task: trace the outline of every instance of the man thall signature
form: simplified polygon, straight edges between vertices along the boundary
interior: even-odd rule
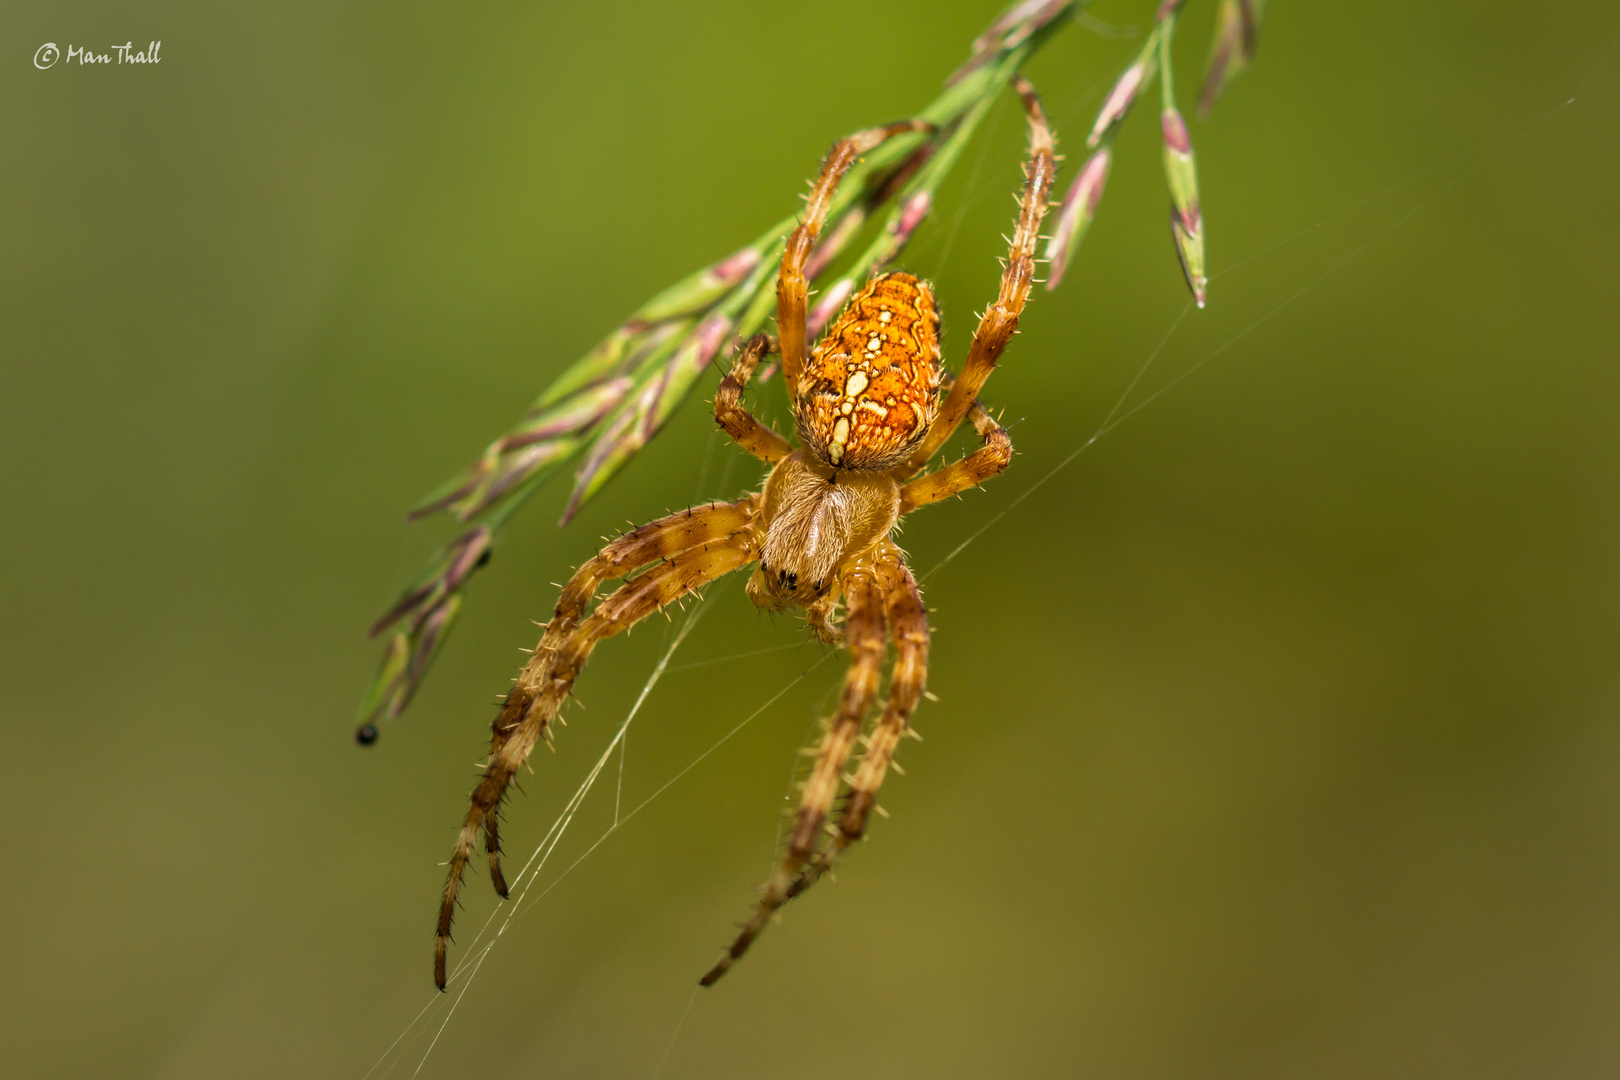
[[[155,64],[161,62],[158,54],[162,44],[161,40],[149,42],[145,50],[136,50],[131,42],[107,47],[112,51],[105,53],[96,53],[92,49],[74,45],[68,46],[66,56],[67,63],[92,64]],[[40,46],[34,57],[34,66],[42,70],[52,66],[64,55],[54,42]]]

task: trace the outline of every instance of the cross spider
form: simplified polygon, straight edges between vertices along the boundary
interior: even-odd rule
[[[459,888],[481,830],[496,892],[508,895],[500,864],[498,809],[516,772],[551,727],[595,645],[726,574],[757,563],[745,589],[753,604],[772,611],[801,606],[817,638],[847,643],[851,661],[836,713],[825,728],[784,853],[751,917],[725,955],[700,981],[711,986],[746,951],[774,912],[817,880],[849,844],[862,836],[878,791],[925,683],[929,629],[919,587],[891,533],[903,515],[984,482],[1010,464],[1011,440],[976,398],[1014,331],[1033,281],[1033,257],[1055,169],[1054,141],[1032,86],[1016,79],[1029,122],[1031,143],[1018,217],[997,300],[983,313],[960,373],[946,391],[938,344],[939,318],[931,287],[899,271],[874,276],[806,355],[806,266],[838,182],[859,157],[894,135],[931,129],[917,120],[862,131],[837,143],[828,155],[782,258],[777,284],[779,344],[762,333],[748,341],[715,398],[716,420],[729,437],[772,467],[762,491],[731,502],[697,507],[651,522],[612,541],[565,584],[553,616],[492,724],[491,752],[451,856],[437,928],[435,981],[446,985],[446,952]],[[742,404],[742,393],[762,357],[778,351],[801,448],[755,419]],[[865,751],[852,775],[845,771],[877,689],[890,637],[896,649],[887,702],[865,739]],[[956,463],[919,476],[963,420],[970,419],[984,446]],[[585,617],[600,583],[651,566],[609,595]],[[847,798],[833,823],[834,799],[847,787]],[[833,614],[841,599],[845,610],[841,626]]]

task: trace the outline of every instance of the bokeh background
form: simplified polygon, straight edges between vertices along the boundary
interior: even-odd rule
[[[1620,145],[1620,17],[1606,1],[1311,4],[1274,0],[1257,64],[1195,133],[1210,237],[1211,308],[1180,323],[1121,411],[1168,387],[941,566],[946,556],[1088,440],[1183,310],[1150,110],[1129,124],[1101,216],[1061,291],[1039,295],[987,397],[1005,410],[1021,455],[1003,479],[909,523],[904,536],[936,610],[932,689],[874,834],[714,991],[693,991],[767,872],[795,762],[840,675],[795,621],[756,613],[734,580],[719,588],[632,729],[622,771],[599,786],[559,851],[546,883],[640,802],[778,692],[787,692],[584,860],[492,950],[422,1076],[667,1077],[1588,1077],[1620,1072],[1620,370],[1616,360]],[[443,1014],[430,985],[431,930],[442,870],[491,712],[561,577],[608,533],[694,499],[744,491],[758,469],[716,437],[700,397],[577,521],[557,530],[564,483],[536,498],[479,582],[440,663],[408,715],[367,752],[351,743],[353,709],[377,657],[362,631],[448,530],[401,524],[402,510],[473,457],[556,374],[642,299],[780,217],[835,136],[925,104],[995,10],[994,2],[310,4],[27,3],[0,13],[0,818],[5,854],[0,1070],[12,1077],[360,1077],[404,1034],[392,1075],[410,1075]],[[995,285],[1023,136],[1010,99],[956,172],[905,264],[938,283],[952,358]],[[662,620],[601,650],[579,688],[585,703],[510,810],[508,847],[532,848],[625,714],[671,633]],[[1133,41],[1075,26],[1031,65],[1071,156]],[[162,38],[158,67],[34,69],[38,45]],[[1192,97],[1213,5],[1194,0],[1181,33],[1184,94]],[[1145,26],[1148,0],[1102,0],[1102,30]],[[463,941],[495,905],[481,873],[469,889]]]

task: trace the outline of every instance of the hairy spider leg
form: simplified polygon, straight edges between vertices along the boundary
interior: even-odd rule
[[[609,544],[601,554],[584,564],[565,587],[553,618],[493,723],[491,752],[483,776],[471,795],[470,806],[450,860],[438,922],[435,955],[435,983],[442,989],[446,982],[446,953],[460,886],[480,829],[484,828],[494,884],[504,897],[505,883],[499,868],[498,832],[491,826],[511,781],[542,737],[550,742],[552,721],[556,719],[578,675],[596,645],[700,587],[757,559],[758,542],[751,528],[757,500],[752,496],[733,504],[715,504],[675,514],[632,531]],[[602,579],[626,574],[661,557],[665,562],[634,578],[609,595],[588,618],[580,619]]]
[[[790,236],[783,254],[777,284],[778,316],[782,369],[790,399],[796,390],[806,357],[806,311],[808,286],[805,267],[829,210],[834,192],[842,178],[859,158],[891,137],[910,132],[934,131],[933,125],[921,120],[909,120],[861,131],[836,143],[826,157],[819,177],[811,189],[803,219]]]
[[[791,453],[792,447],[785,438],[755,418],[742,403],[742,394],[760,360],[776,350],[774,341],[766,333],[758,333],[746,342],[731,370],[720,383],[714,402],[716,420],[724,432],[751,454],[763,461],[773,464]]]
[[[827,593],[810,605],[806,610],[806,622],[817,640],[825,644],[839,644],[845,640],[844,628],[835,618],[836,610],[842,599],[842,590],[836,583]]]
[[[845,575],[843,585],[848,604],[845,625],[851,659],[838,709],[822,738],[811,773],[805,783],[787,849],[767,884],[755,911],[725,955],[700,981],[705,987],[715,984],[746,951],[784,901],[800,869],[815,852],[865,716],[876,693],[886,646],[883,600],[874,569],[866,559]]]
[[[618,537],[578,569],[563,589],[541,642],[529,660],[492,724],[491,756],[499,753],[507,737],[522,724],[534,694],[521,691],[527,681],[530,687],[545,658],[555,652],[558,643],[576,626],[603,581],[626,576],[645,565],[708,540],[729,536],[748,525],[757,510],[750,500],[733,503],[715,503],[686,510],[649,523]],[[499,807],[484,818],[485,844],[493,886],[503,898],[509,892],[500,867]],[[550,741],[549,720],[540,735]]]
[[[1007,468],[1012,458],[1012,444],[1009,436],[981,404],[975,401],[968,417],[985,445],[961,460],[918,478],[902,486],[899,513],[903,515],[982,483]]]
[[[802,872],[789,889],[788,899],[796,897],[820,879],[848,846],[862,838],[868,818],[901,739],[909,732],[909,719],[925,689],[930,635],[926,610],[914,575],[895,549],[878,564],[878,576],[896,652],[885,710],[873,728],[858,768],[849,780],[849,796],[828,844]]]
[[[913,474],[922,469],[967,416],[983,386],[1016,329],[1034,279],[1034,257],[1055,171],[1055,142],[1033,86],[1020,75],[1014,83],[1023,100],[1030,127],[1030,153],[1024,169],[1026,181],[1020,200],[1020,210],[997,298],[983,313],[961,370],[928,435],[907,462],[906,473]]]

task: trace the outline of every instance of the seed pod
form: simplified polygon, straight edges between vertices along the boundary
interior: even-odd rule
[[[1198,307],[1205,306],[1207,278],[1205,274],[1204,232],[1199,197],[1195,158],[1186,125],[1180,113],[1172,106],[1163,111],[1161,122],[1164,141],[1164,166],[1172,201],[1172,230],[1183,271]]]
[[[666,360],[647,371],[638,371],[640,385],[627,397],[598,436],[576,476],[575,487],[561,521],[567,523],[585,501],[605,484],[663,425],[693,383],[706,369],[733,326],[730,317],[714,314],[697,326]]]
[[[372,725],[382,717],[396,718],[403,712],[447,635],[460,609],[461,591],[472,573],[487,562],[494,533],[488,526],[479,526],[463,534],[438,551],[422,575],[410,586],[392,608],[371,627],[370,636],[376,637],[397,623],[405,624],[391,636],[378,670],[362,702],[357,719],[364,725]]]
[[[1111,146],[1104,145],[1085,162],[1062,202],[1054,230],[1048,242],[1045,254],[1050,264],[1046,280],[1046,289],[1050,291],[1057,288],[1092,221],[1103,193],[1110,168],[1112,152]]]
[[[758,265],[762,256],[758,244],[739,250],[726,258],[666,289],[646,302],[631,317],[631,323],[653,323],[700,312],[708,308],[745,277]]]
[[[1008,8],[971,44],[971,59],[955,72],[947,82],[947,86],[954,86],[997,54],[1021,45],[1037,32],[1061,16],[1070,13],[1075,0],[1021,0]]]
[[[1218,98],[1226,88],[1252,61],[1255,53],[1265,0],[1222,0],[1217,15],[1205,79],[1198,103],[1199,115],[1207,117]]]
[[[1114,85],[1100,110],[1087,139],[1087,145],[1095,149],[1107,137],[1111,136],[1142,92],[1150,83],[1155,70],[1154,50],[1158,31],[1152,33],[1141,56],[1127,68]]]
[[[908,243],[915,231],[933,208],[933,191],[925,189],[913,194],[900,205],[897,215],[890,221],[885,232],[887,243],[880,255],[876,265],[884,265],[896,258]]]
[[[827,323],[843,306],[853,291],[854,283],[853,278],[845,277],[834,283],[818,301],[807,317],[807,334],[811,339],[818,338]]]

